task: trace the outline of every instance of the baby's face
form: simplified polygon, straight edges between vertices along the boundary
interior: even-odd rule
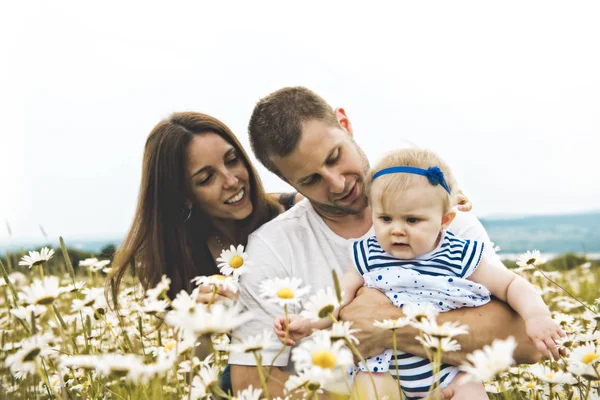
[[[418,257],[431,251],[437,246],[441,231],[444,213],[443,206],[443,200],[439,192],[441,188],[430,185],[416,186],[398,193],[387,193],[382,202],[381,186],[376,180],[371,187],[371,199],[374,229],[380,246],[386,251],[399,259],[410,259]]]

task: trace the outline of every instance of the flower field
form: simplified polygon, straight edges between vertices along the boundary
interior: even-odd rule
[[[253,317],[234,303],[197,303],[194,293],[181,292],[172,300],[166,296],[170,281],[165,278],[154,288],[145,293],[132,276],[126,278],[121,293],[114,293],[105,284],[111,261],[88,258],[72,266],[66,247],[55,250],[44,249],[26,254],[7,255],[3,260],[0,281],[0,367],[1,373],[0,398],[121,399],[209,399],[222,398],[253,399],[272,398],[264,386],[237,393],[224,393],[219,386],[219,378],[227,361],[227,353],[232,347],[226,334]],[[600,297],[600,265],[588,261],[564,271],[549,271],[538,253],[528,253],[519,260],[518,272],[537,287],[567,336],[559,343],[567,352],[560,360],[546,360],[534,365],[513,366],[512,354],[516,343],[509,337],[469,356],[469,363],[462,366],[472,379],[484,380],[491,399],[600,399],[600,339],[598,301]],[[339,399],[349,385],[340,372],[352,367],[356,341],[349,323],[337,322],[330,331],[317,331],[293,349],[292,358],[298,373],[284,384],[289,398],[315,398],[326,389],[335,388]],[[425,307],[405,307],[406,319],[376,322],[379,327],[392,330],[409,323],[421,331],[420,339],[433,361],[439,363],[441,352],[458,350],[455,335],[468,334],[468,327],[455,324],[437,325],[434,313]],[[285,306],[293,301],[301,302],[307,316],[330,317],[339,305],[339,295],[334,288],[312,294],[295,280],[264,283],[263,294],[265,299]],[[242,265],[251,268],[242,249],[238,257],[232,251],[223,261],[222,271],[229,276],[198,277],[194,283],[212,288],[223,287],[235,292]],[[272,331],[235,343],[235,351],[252,353],[260,363],[262,349],[283,347]],[[258,368],[263,383],[269,380],[268,368]],[[118,308],[113,307],[113,295],[117,298]]]

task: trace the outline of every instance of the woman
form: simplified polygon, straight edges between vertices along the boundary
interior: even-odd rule
[[[219,273],[215,260],[223,250],[232,245],[245,244],[251,232],[283,211],[284,207],[273,197],[265,193],[261,181],[238,140],[227,126],[211,116],[194,112],[179,112],[158,123],[151,132],[146,142],[143,161],[142,179],[137,207],[133,223],[113,262],[113,272],[110,277],[116,292],[128,267],[135,263],[137,275],[145,289],[154,287],[165,274],[172,280],[168,296],[172,298],[183,289],[189,291],[193,289],[191,279],[200,275],[210,275]],[[208,301],[208,294],[201,293],[198,301]],[[289,203],[290,196],[277,196]],[[220,293],[232,297],[231,293]]]

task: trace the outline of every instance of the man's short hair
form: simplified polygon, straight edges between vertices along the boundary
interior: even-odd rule
[[[293,152],[299,142],[302,132],[303,123],[310,120],[320,120],[332,126],[339,126],[333,108],[321,97],[305,87],[286,87],[272,93],[258,101],[253,111],[248,128],[251,147],[257,159],[268,169],[276,174],[281,175],[271,160],[272,156],[284,157]]]

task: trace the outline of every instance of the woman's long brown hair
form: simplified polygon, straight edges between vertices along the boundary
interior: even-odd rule
[[[184,201],[188,192],[186,168],[186,154],[188,146],[194,136],[210,132],[215,133],[236,148],[249,172],[250,182],[250,196],[253,206],[253,211],[250,216],[237,222],[236,237],[237,243],[245,245],[250,233],[277,215],[279,211],[277,203],[265,194],[261,181],[238,140],[227,126],[213,117],[198,112],[179,112],[156,124],[147,139],[143,159],[142,176],[137,207],[132,225],[114,258],[112,271],[107,284],[111,289],[116,307],[116,298],[122,278],[130,266],[134,266],[135,272],[145,290],[154,287],[165,274],[171,279],[171,286],[168,294],[171,299],[182,289],[190,291],[192,278],[199,275],[211,275],[219,272],[207,245],[207,239],[215,230],[207,217],[198,207],[194,207],[190,218],[184,222],[189,213]]]

